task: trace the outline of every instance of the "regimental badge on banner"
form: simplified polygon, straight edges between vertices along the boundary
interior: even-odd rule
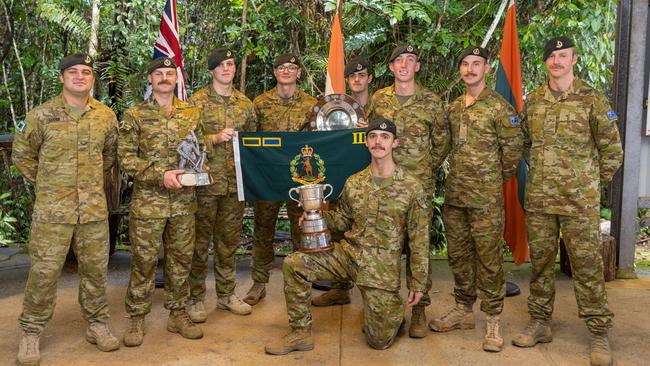
[[[325,172],[325,163],[318,154],[314,153],[314,149],[308,145],[301,148],[300,154],[296,155],[290,164],[291,180],[304,185],[311,184],[316,184],[321,182],[326,179]]]

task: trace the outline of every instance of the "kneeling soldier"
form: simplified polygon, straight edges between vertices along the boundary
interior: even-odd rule
[[[395,125],[390,121],[378,117],[368,126],[366,144],[371,154],[371,164],[364,170],[348,178],[336,210],[323,212],[328,227],[345,232],[344,237],[331,251],[311,254],[296,252],[285,259],[283,266],[285,296],[291,329],[290,333],[265,347],[266,353],[280,355],[295,351],[311,350],[314,346],[311,331],[311,283],[316,280],[345,281],[354,281],[361,291],[364,305],[364,331],[368,344],[374,349],[385,349],[391,346],[404,319],[404,302],[399,293],[401,278],[401,255],[406,235],[409,239],[411,274],[408,283],[409,292],[406,306],[410,307],[418,304],[426,287],[429,261],[429,201],[419,180],[397,165],[393,159],[393,151],[398,145]]]

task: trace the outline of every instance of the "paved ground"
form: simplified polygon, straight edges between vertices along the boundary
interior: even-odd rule
[[[42,365],[265,365],[500,365],[588,365],[588,332],[578,317],[570,278],[558,273],[556,311],[553,322],[554,342],[531,349],[520,349],[510,345],[513,334],[521,329],[528,319],[525,306],[530,269],[526,264],[519,269],[507,264],[511,277],[522,286],[523,294],[506,300],[503,322],[506,347],[500,354],[487,354],[480,349],[485,316],[477,313],[477,329],[443,334],[432,334],[421,340],[409,339],[405,331],[390,350],[376,352],[367,347],[361,332],[361,297],[355,289],[351,305],[314,309],[314,331],[316,346],[315,351],[294,353],[287,356],[267,356],[262,352],[265,342],[288,331],[280,269],[281,258],[277,258],[267,296],[254,310],[253,315],[241,317],[222,310],[212,310],[203,328],[206,337],[192,342],[165,330],[168,312],[162,309],[162,290],[155,291],[153,312],[147,317],[147,333],[143,346],[136,348],[122,347],[118,352],[102,353],[86,342],[83,336],[85,327],[77,303],[77,277],[74,265],[65,266],[59,285],[57,307],[53,318],[41,339]],[[647,345],[650,334],[650,316],[648,311],[650,279],[608,282],[610,307],[616,314],[612,343],[617,365],[650,365],[650,349]],[[28,270],[28,259],[26,255],[11,253],[0,261],[0,365],[13,365],[17,349],[19,329],[16,321],[21,309],[22,293]],[[130,256],[125,252],[118,252],[111,259],[109,266],[110,285],[108,291],[112,317],[111,326],[120,338],[127,326],[123,304],[128,277]],[[446,261],[440,260],[435,264],[433,303],[427,310],[428,317],[442,313],[452,305],[452,282]],[[250,285],[248,257],[238,260],[238,293],[243,294]],[[213,286],[209,286],[208,307],[214,309],[216,302]]]

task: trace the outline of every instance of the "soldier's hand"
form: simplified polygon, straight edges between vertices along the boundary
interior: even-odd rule
[[[307,213],[303,211],[303,213],[301,217],[299,217],[299,226],[301,226],[303,222],[303,221],[307,219]]]
[[[226,142],[232,140],[235,134],[235,130],[231,128],[226,128],[219,132],[218,134],[214,135],[212,140],[213,144],[218,144]]]
[[[406,305],[407,307],[411,307],[417,305],[420,301],[423,296],[423,292],[417,291],[409,291]]]
[[[177,177],[177,175],[184,173],[185,171],[181,169],[178,169],[174,170],[170,170],[165,172],[164,174],[163,183],[165,188],[170,189],[178,189],[182,188],[182,186],[179,181]]]
[[[354,127],[359,128],[367,128],[368,124],[365,122],[357,122],[356,126]]]

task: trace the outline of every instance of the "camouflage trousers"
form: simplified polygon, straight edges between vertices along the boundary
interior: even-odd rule
[[[254,201],[254,229],[251,274],[254,282],[263,283],[268,283],[270,274],[270,269],[274,259],[273,242],[277,217],[283,201]],[[304,211],[293,201],[286,201],[287,213],[289,217],[291,228],[291,237],[295,248],[300,239],[301,232],[298,221]]]
[[[295,329],[311,327],[312,322],[311,305],[311,283],[316,280],[323,280],[336,282],[349,281],[354,281],[359,267],[340,247],[338,242],[333,250],[326,252],[308,254],[299,252],[294,252],[285,259],[283,265],[284,289],[290,326]],[[367,342],[372,348],[383,349],[391,345],[404,318],[404,303],[398,291],[390,291],[362,286],[358,286],[363,299],[364,311],[364,330]]]
[[[427,306],[431,305],[431,298],[429,294],[432,287],[433,263],[434,263],[432,255],[434,248],[432,242],[429,247],[429,267],[426,285],[424,293],[418,305]],[[408,243],[408,235],[405,239],[403,252],[406,256],[406,277],[407,283],[410,283],[412,277],[410,261],[410,251]],[[430,205],[428,211],[429,218],[427,219],[431,222],[433,214],[433,205]]]
[[[189,278],[191,300],[204,301],[206,291],[206,280],[208,273],[208,251],[209,243],[213,241],[214,255],[213,269],[215,278],[216,293],[220,297],[227,297],[233,294],[236,284],[235,264],[236,260],[235,253],[239,243],[242,226],[242,221],[244,209],[244,201],[239,202],[236,193],[227,195],[197,195],[198,207],[196,214],[196,241]]]
[[[19,319],[22,329],[30,333],[40,333],[53,315],[56,299],[57,283],[71,243],[78,262],[78,271],[80,279],[78,294],[78,299],[84,319],[90,322],[95,321],[105,322],[109,318],[109,314],[106,294],[109,241],[108,222],[103,221],[81,224],[60,224],[32,221],[29,247],[31,264],[25,290],[22,313]]]
[[[454,296],[457,303],[469,306],[475,302],[478,296],[481,300],[480,310],[489,315],[497,315],[502,313],[505,294],[505,277],[503,267],[503,207],[468,208],[444,205],[443,216],[448,244],[448,255],[449,265],[455,279]]]
[[[187,280],[191,265],[194,248],[194,231],[195,219],[194,215],[182,215],[160,219],[150,219],[130,218],[129,229],[132,256],[131,261],[131,274],[125,302],[126,312],[131,316],[147,315],[150,311],[152,304],[151,296],[155,287],[154,283],[160,245],[164,245],[164,284],[165,296],[164,307],[169,310],[184,309],[188,298],[189,288]]]
[[[571,264],[575,296],[577,301],[579,318],[584,319],[589,330],[594,333],[604,332],[613,326],[613,314],[608,308],[603,271],[602,248],[599,226],[599,217],[598,213],[582,216],[571,217],[559,215],[528,212],[526,218],[532,273],[530,284],[530,295],[528,299],[528,311],[532,318],[544,320],[550,320],[552,316],[555,296],[555,275],[556,259],[561,231]]]

